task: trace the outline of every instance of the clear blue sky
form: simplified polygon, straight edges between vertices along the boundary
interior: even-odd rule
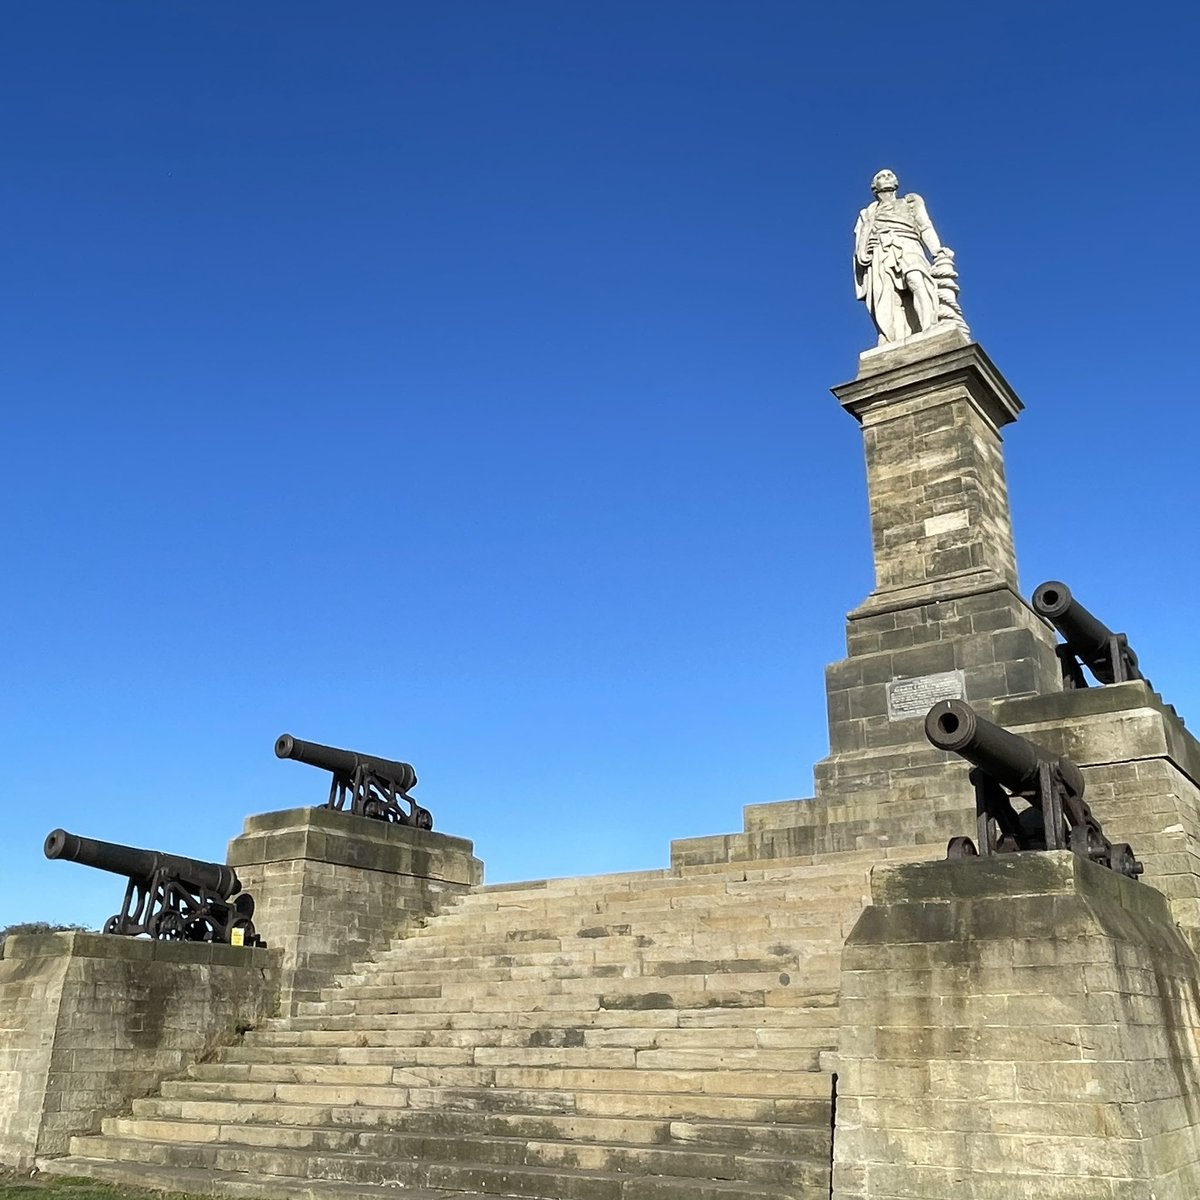
[[[439,829],[473,838],[491,881],[665,865],[671,838],[740,829],[742,804],[811,794],[811,764],[827,751],[822,666],[843,654],[843,616],[872,586],[860,433],[827,390],[849,379],[873,332],[851,289],[849,231],[881,165],[925,197],[943,239],[957,250],[967,319],[1028,406],[1006,442],[1023,586],[1058,576],[1133,641],[1158,688],[1200,722],[1197,638],[1195,309],[1195,8],[1031,3],[996,5],[673,0],[634,3],[41,0],[5,6],[0,71],[0,357],[4,378],[2,746],[5,785],[0,924],[32,918],[99,923],[118,904],[120,880],[40,857],[51,827],[218,860],[248,813],[321,802],[328,776],[271,754],[279,732],[412,761]]]

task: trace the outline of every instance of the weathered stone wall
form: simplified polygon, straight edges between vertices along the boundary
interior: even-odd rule
[[[1020,1196],[1100,1200],[1193,1200],[1200,1192],[1200,965],[1159,892],[1063,852],[1033,853],[976,860],[881,867],[872,876],[873,900],[849,936],[843,956],[834,1194],[837,1200],[962,1200],[1008,1200]]]
[[[281,1011],[295,1013],[301,1003],[318,1000],[321,987],[329,985],[334,975],[386,948],[393,939],[482,881],[483,868],[468,840],[317,808],[302,808],[248,817],[242,835],[230,842],[227,860],[256,901],[255,926],[271,946],[282,951]]]
[[[278,993],[279,955],[270,950],[146,940],[80,933],[9,936],[0,965],[0,1163],[27,1168],[36,1156],[65,1154],[70,1135],[99,1130],[101,1117],[120,1111],[134,1098],[152,1092],[164,1077],[174,1074],[274,1011]]]
[[[0,964],[0,1164],[22,1167],[29,1165],[35,1155],[43,1120],[46,1095],[62,988],[70,958],[67,953],[18,955],[23,939],[19,934],[6,939]]]

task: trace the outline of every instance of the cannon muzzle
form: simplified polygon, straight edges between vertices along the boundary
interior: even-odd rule
[[[157,851],[140,849],[78,836],[60,828],[52,831],[45,839],[44,852],[48,859],[63,859],[146,883],[159,872],[176,879],[197,890],[206,889],[226,901],[241,891],[241,884],[234,870],[229,866],[180,857]]]
[[[350,780],[359,772],[385,780],[401,794],[408,791],[417,784],[416,772],[410,764],[381,758],[298,739],[289,734],[283,734],[275,741],[275,755],[282,759],[292,759],[330,772],[341,779]]]

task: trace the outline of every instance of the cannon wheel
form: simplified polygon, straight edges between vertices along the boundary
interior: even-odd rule
[[[1093,862],[1106,865],[1110,849],[1101,834],[1091,824],[1082,824],[1071,829],[1068,839],[1068,846],[1071,851]]]
[[[102,932],[105,934],[115,935],[121,933],[122,919],[121,915],[113,915],[107,919],[102,927]]]
[[[198,917],[188,922],[185,931],[186,940],[194,942],[212,942],[216,940],[216,930],[213,922],[208,917]]]
[[[1109,864],[1114,871],[1127,877],[1136,880],[1143,872],[1144,868],[1137,860],[1130,844],[1126,843],[1115,843],[1110,847],[1109,858]]]
[[[165,910],[152,917],[147,926],[147,931],[152,939],[169,941],[182,940],[186,935],[186,927],[183,915],[173,910]]]
[[[971,838],[963,836],[950,838],[947,847],[946,860],[953,860],[974,857],[978,857],[978,851],[975,844]]]

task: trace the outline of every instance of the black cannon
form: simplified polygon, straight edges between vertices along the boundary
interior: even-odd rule
[[[144,933],[157,940],[181,940],[264,946],[253,927],[254,898],[241,891],[241,884],[234,870],[227,866],[81,837],[59,828],[45,838],[44,853],[48,859],[63,859],[128,877],[122,911],[105,921],[103,933],[134,936]]]
[[[275,754],[282,759],[292,759],[333,773],[329,795],[324,807],[334,810],[344,810],[349,799],[351,814],[429,830],[433,828],[432,814],[415,801],[409,792],[417,783],[416,773],[410,764],[305,741],[283,734],[275,742]],[[398,805],[399,798],[409,805],[408,813]]]
[[[985,855],[1025,850],[1067,849],[1136,880],[1143,870],[1128,843],[1111,844],[1084,799],[1084,778],[1078,766],[1066,757],[1059,756],[979,716],[967,703],[957,700],[943,700],[931,707],[924,722],[927,739],[937,748],[958,754],[974,765],[969,777],[975,791],[979,847]],[[980,852],[970,838],[958,837],[949,842],[947,858],[970,857]],[[1027,800],[1029,807],[1018,814],[1013,799]]]
[[[1115,633],[1076,600],[1065,584],[1052,580],[1042,584],[1035,590],[1032,601],[1034,610],[1053,625],[1065,641],[1056,647],[1062,668],[1064,686],[1069,689],[1088,687],[1082,668],[1085,664],[1099,682],[1106,685],[1144,678],[1139,668],[1137,658],[1124,633]]]

